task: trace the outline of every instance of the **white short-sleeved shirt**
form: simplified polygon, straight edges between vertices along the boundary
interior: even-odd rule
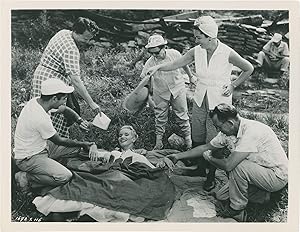
[[[112,151],[111,154],[112,155],[114,156],[114,160],[121,158],[123,160],[129,157],[132,157],[132,163],[138,162],[143,163],[147,165],[152,168],[155,168],[155,166],[151,164],[149,160],[144,156],[140,154],[134,152],[130,150],[128,150],[124,152],[116,151]]]
[[[38,102],[37,103],[37,98],[33,98],[28,102],[22,110],[18,119],[14,139],[14,150],[15,159],[23,159],[34,155],[44,150],[47,146],[47,140],[51,137],[56,134],[56,130],[54,128],[51,121],[50,116]]]
[[[154,74],[152,79],[153,89],[153,93],[154,95],[158,95],[162,98],[169,100],[171,95],[171,93],[175,99],[184,89],[185,91],[185,82],[183,76],[182,69],[175,69],[177,70],[167,71],[158,71]],[[162,60],[158,60],[153,56],[150,57],[146,62],[143,69],[143,72],[149,68],[160,64],[165,63],[171,62],[181,57],[182,55],[177,50],[173,49],[165,49],[166,53],[166,57]]]
[[[263,49],[269,52],[275,56],[276,57],[279,55],[281,55],[288,56],[289,54],[288,46],[286,42],[281,41],[280,45],[277,47],[271,40],[265,45],[264,45]],[[279,60],[280,58],[275,58],[274,60]]]
[[[284,180],[288,180],[288,159],[281,145],[279,140],[273,130],[268,126],[260,122],[243,118],[241,120],[237,136],[227,136],[221,132],[210,142],[212,146],[219,148],[228,147],[231,152],[250,152],[250,155],[245,159],[247,159],[264,167],[273,169],[275,173],[280,179]]]

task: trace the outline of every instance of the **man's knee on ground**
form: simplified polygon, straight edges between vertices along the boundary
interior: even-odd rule
[[[67,183],[71,179],[73,175],[71,171],[69,170],[65,170],[64,172],[54,176],[55,182],[58,184],[63,184]]]

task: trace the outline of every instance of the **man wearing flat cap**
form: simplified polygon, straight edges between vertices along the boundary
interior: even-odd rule
[[[217,39],[218,30],[218,26],[215,21],[211,16],[201,16],[195,20],[193,29],[195,40],[198,45],[191,49],[183,56],[171,62],[152,67],[147,71],[151,76],[157,71],[168,71],[176,69],[195,62],[196,72],[198,79],[193,101],[192,118],[192,135],[193,147],[199,146],[208,142],[218,133],[207,113],[217,105],[221,103],[232,104],[232,96],[233,90],[248,78],[253,71],[253,66],[236,52],[234,50]],[[215,170],[212,166],[207,176],[207,180],[204,185],[204,189],[208,191],[214,188],[215,184]],[[233,66],[239,67],[242,71],[239,77],[232,83],[230,78]],[[199,168],[199,174],[201,171],[203,176],[203,168]],[[198,165],[205,163],[203,159]]]
[[[260,51],[258,55],[257,60],[259,67],[263,67],[267,69],[268,70],[279,70],[281,75],[288,71],[289,63],[289,52],[287,43],[282,41],[282,35],[278,33],[275,33],[270,41],[264,46],[262,51]]]

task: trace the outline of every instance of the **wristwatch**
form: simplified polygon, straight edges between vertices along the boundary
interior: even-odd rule
[[[79,125],[84,121],[80,116],[76,121]]]
[[[236,86],[237,87],[234,83],[231,83],[231,84],[235,90]]]

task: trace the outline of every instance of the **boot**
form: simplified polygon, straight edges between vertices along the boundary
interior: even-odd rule
[[[154,148],[152,149],[155,150],[161,150],[163,147],[163,141],[162,143],[163,136],[161,135],[157,135],[156,138],[156,143]]]
[[[189,135],[184,138],[187,151],[188,149],[189,151],[192,147],[192,142],[191,135]]]

